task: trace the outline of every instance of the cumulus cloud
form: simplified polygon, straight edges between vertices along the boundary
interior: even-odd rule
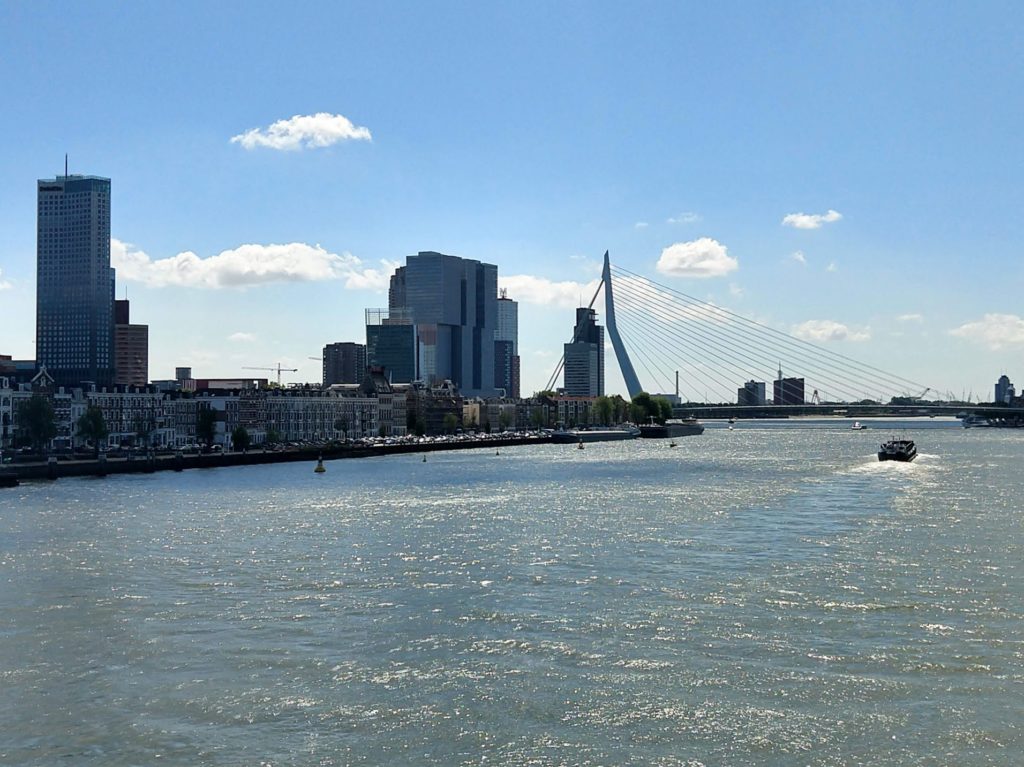
[[[850,341],[859,342],[869,340],[871,336],[869,329],[853,329],[841,323],[830,320],[810,320],[793,327],[791,332],[795,336],[802,339],[815,342],[836,341]]]
[[[255,341],[256,337],[254,334],[240,331],[232,334],[227,337],[227,340],[236,343],[249,343]]]
[[[498,278],[500,287],[508,290],[509,297],[520,302],[543,305],[551,305],[566,308],[575,307],[586,304],[594,294],[600,281],[594,280],[584,283],[573,281],[553,281],[546,278],[529,275],[512,275]]]
[[[828,264],[826,271],[831,273],[838,271],[838,264],[834,261]]]
[[[805,256],[803,252],[798,250],[791,254],[790,259],[802,265],[806,265],[806,260]]]
[[[643,221],[639,221],[634,224],[634,228],[639,230],[640,229],[644,229],[648,227],[649,226],[648,222]]]
[[[0,291],[5,290],[12,288],[12,284],[10,282],[3,279],[3,272],[0,268]]]
[[[676,243],[664,249],[656,265],[657,270],[663,274],[680,277],[706,278],[724,276],[738,268],[738,260],[728,255],[726,246],[711,238],[704,237],[690,242]]]
[[[786,215],[782,221],[782,225],[802,229],[818,229],[824,224],[838,221],[842,219],[842,215],[837,211],[830,209],[824,214],[815,214],[795,213]]]
[[[111,265],[115,267],[120,278],[154,287],[172,286],[209,289],[244,288],[279,282],[301,282],[344,279],[346,288],[382,290],[387,288],[392,262],[383,261],[383,269],[367,268],[359,259],[348,253],[334,254],[317,245],[313,246],[303,243],[271,244],[246,244],[203,259],[189,250],[164,259],[153,259],[143,251],[134,248],[131,244],[111,238]]]
[[[695,212],[687,211],[667,219],[667,224],[688,224],[697,223],[702,220],[702,216]]]
[[[351,140],[373,140],[370,131],[367,127],[356,126],[345,116],[322,112],[311,115],[296,115],[290,118],[276,121],[264,130],[254,128],[232,137],[230,143],[238,143],[248,151],[261,147],[284,151],[325,147],[339,142]]]
[[[922,314],[917,313],[910,313],[897,316],[897,320],[901,322],[907,322],[922,323],[924,319]]]
[[[948,332],[952,335],[980,343],[992,350],[999,350],[1007,346],[1024,344],[1024,320],[1018,315],[992,313],[984,315],[982,319],[966,323]]]

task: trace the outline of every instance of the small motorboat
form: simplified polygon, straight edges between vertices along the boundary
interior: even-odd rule
[[[674,440],[673,440],[669,443],[669,447],[672,448],[674,448],[678,446],[678,443]]]
[[[893,438],[881,445],[878,454],[879,461],[885,461],[890,460],[904,462],[911,462],[916,458],[917,454],[916,446],[913,440],[907,439],[899,439]]]
[[[853,425],[851,427],[852,430],[865,430],[863,429],[867,428],[858,421],[855,421]]]

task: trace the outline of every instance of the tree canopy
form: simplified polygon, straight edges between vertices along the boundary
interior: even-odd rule
[[[231,437],[234,450],[247,451],[251,443],[251,439],[247,429],[243,426],[239,425],[233,429]]]
[[[672,416],[672,405],[666,397],[653,397],[645,392],[641,392],[632,399],[630,407],[631,418],[635,423],[642,424],[654,421],[662,424]]]
[[[198,439],[208,447],[212,444],[216,433],[217,414],[213,408],[204,403],[199,408],[197,414],[196,434]]]
[[[98,454],[102,442],[109,436],[109,429],[105,421],[102,410],[97,406],[91,404],[77,421],[77,435],[93,443]]]
[[[34,448],[41,452],[47,443],[57,435],[56,417],[52,403],[49,398],[40,394],[33,394],[31,398],[21,403],[18,410],[18,424],[19,430],[29,441]]]

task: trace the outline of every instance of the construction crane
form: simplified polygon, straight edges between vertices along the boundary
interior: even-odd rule
[[[243,367],[243,369],[250,370],[277,371],[277,383],[279,387],[281,384],[281,372],[297,372],[298,368],[283,368],[280,363],[277,363],[276,367],[257,367],[249,366]]]
[[[927,394],[931,391],[931,387],[926,387],[921,393],[915,396],[913,395],[908,395],[907,399],[915,401],[920,400]]]

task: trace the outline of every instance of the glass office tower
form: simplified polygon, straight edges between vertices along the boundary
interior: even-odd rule
[[[114,383],[114,273],[110,266],[110,179],[93,176],[67,175],[37,181],[37,286],[36,359],[40,367],[44,366],[57,385],[76,385],[90,382],[102,387]]]
[[[421,379],[429,383],[437,383],[447,379],[455,383],[463,395],[490,397],[496,394],[494,376],[495,333],[497,326],[497,266],[430,251],[407,257],[405,266],[399,267],[391,278],[388,303],[391,310],[406,312],[417,329]]]

